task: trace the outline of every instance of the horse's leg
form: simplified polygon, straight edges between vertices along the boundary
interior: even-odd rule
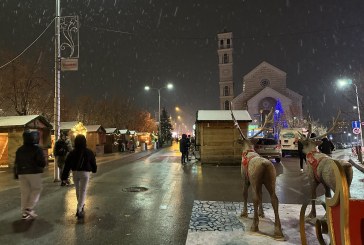
[[[269,183],[266,183],[265,186],[270,195],[271,201],[275,216],[275,224],[274,237],[279,238],[285,237],[283,235],[283,234],[280,221],[278,208],[279,204],[279,202],[275,192],[275,174],[273,177],[271,174],[271,178],[272,178]]]
[[[242,213],[241,212],[241,217],[248,217],[247,207],[248,191],[249,184],[248,180],[245,179],[243,182],[243,200],[244,204]]]
[[[251,181],[253,196],[254,213],[253,222],[250,230],[254,232],[259,231],[258,224],[259,226],[258,206],[259,204],[258,190],[259,186],[257,185],[256,180],[255,181]],[[261,186],[260,187],[261,189]]]
[[[259,217],[264,218],[264,212],[262,204],[262,186],[256,191],[258,191],[259,205]]]
[[[331,191],[329,187],[325,185],[324,184],[325,190],[325,197],[327,197],[331,198]]]
[[[316,216],[316,209],[315,205],[316,193],[316,189],[319,183],[315,180],[312,180],[311,183],[311,196],[312,202],[311,200],[312,206],[311,211],[307,217],[310,218],[315,218]]]

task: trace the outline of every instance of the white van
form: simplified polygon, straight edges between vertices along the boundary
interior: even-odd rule
[[[282,155],[283,157],[288,154],[289,155],[298,155],[298,140],[300,136],[298,132],[304,133],[305,130],[301,128],[283,128],[285,129],[281,129],[279,139],[282,151]]]

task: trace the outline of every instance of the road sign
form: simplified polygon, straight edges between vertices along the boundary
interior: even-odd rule
[[[77,71],[78,69],[78,59],[72,58],[73,59],[69,58],[65,58],[61,59],[61,70],[64,71]]]
[[[356,128],[358,127],[354,128],[353,129],[353,133],[357,135],[360,134],[360,128]]]
[[[360,128],[360,124],[359,121],[352,121],[352,128]]]

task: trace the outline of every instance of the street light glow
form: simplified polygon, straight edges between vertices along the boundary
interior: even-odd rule
[[[146,86],[145,85],[144,90],[149,91],[149,90],[154,89],[158,91],[158,137],[160,141],[161,137],[160,139],[161,135],[161,90],[165,88],[170,89],[174,88],[172,83],[169,83],[165,86],[160,88],[156,88],[148,86]]]
[[[342,87],[348,85],[353,85],[355,89],[356,100],[357,104],[356,107],[358,115],[359,128],[360,136],[360,141],[358,137],[358,145],[363,145],[363,134],[362,130],[360,110],[359,103],[359,98],[358,94],[357,85],[354,83],[353,83],[352,79],[339,79],[337,82],[339,87]],[[354,138],[357,139],[357,137]]]
[[[337,82],[338,86],[341,87],[346,87],[344,86],[348,85],[352,84],[352,80],[350,79],[339,79]]]
[[[177,106],[176,105],[175,109],[178,113],[180,110],[181,109]]]

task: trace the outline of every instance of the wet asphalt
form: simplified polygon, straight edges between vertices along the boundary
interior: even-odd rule
[[[44,188],[38,205],[36,209],[39,217],[33,221],[24,221],[20,219],[20,195],[17,181],[12,178],[12,174],[7,172],[0,172],[0,207],[2,211],[0,218],[0,244],[157,244],[185,244],[194,200],[242,202],[242,192],[239,166],[227,167],[210,165],[202,166],[194,159],[184,167],[180,163],[180,154],[176,145],[158,150],[150,150],[143,152],[106,155],[98,158],[98,173],[92,175],[88,189],[88,193],[85,210],[86,214],[84,220],[78,221],[75,216],[76,206],[75,190],[72,186],[62,187],[53,182],[53,163],[46,169],[43,180]],[[306,174],[299,172],[299,160],[294,157],[285,157],[281,163],[275,163],[277,174],[277,185],[276,190],[280,203],[295,204],[301,204],[309,198],[310,192]],[[364,174],[354,168],[354,179],[351,188],[351,197],[364,199]],[[339,150],[334,153],[334,157],[341,159],[349,159],[350,150]],[[130,187],[145,187],[147,191],[137,192],[126,191],[138,189]],[[267,192],[263,190],[263,202],[270,202]],[[321,195],[325,192],[320,188],[317,195]]]

